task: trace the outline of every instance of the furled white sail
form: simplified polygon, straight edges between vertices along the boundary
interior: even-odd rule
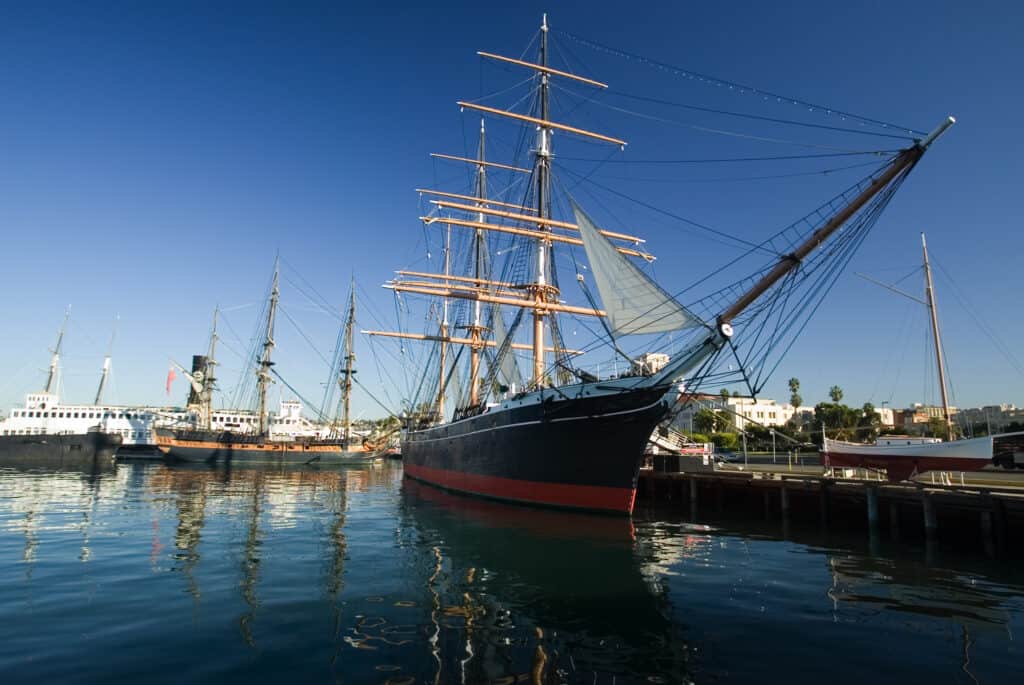
[[[667,332],[702,325],[701,320],[685,308],[655,283],[634,264],[627,260],[599,230],[581,208],[573,202],[573,209],[584,246],[609,323],[611,331],[615,334],[635,334]]]

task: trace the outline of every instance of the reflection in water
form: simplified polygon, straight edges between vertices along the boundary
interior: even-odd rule
[[[531,509],[458,496],[402,479],[401,469],[374,464],[348,469],[141,464],[102,468],[58,466],[0,466],[0,662],[5,681],[179,681],[183,678],[224,682],[299,681],[473,683],[586,683],[756,681],[771,673],[795,682],[857,682],[884,672],[889,680],[923,679],[969,683],[1007,681],[1020,663],[1015,636],[1024,622],[1021,569],[981,558],[943,557],[928,563],[922,549],[823,536],[817,526],[790,525],[782,541],[779,522],[714,520],[694,523],[651,511],[626,519]]]
[[[930,568],[921,563],[847,554],[843,555],[832,554],[827,557],[833,583],[828,594],[837,602],[847,602],[865,606],[869,605],[880,606],[886,610],[950,620],[966,628],[1007,630],[1009,616],[999,596],[994,594],[975,578],[942,568]]]
[[[38,556],[42,529],[77,529],[81,537],[77,559],[81,562],[88,562],[92,555],[89,536],[103,479],[116,473],[111,459],[78,459],[57,457],[50,459],[26,459],[8,458],[0,465],[5,473],[31,475],[27,481],[0,481],[0,497],[10,512],[21,516],[5,517],[5,529],[19,531],[24,541],[20,554],[26,580],[30,580]],[[48,525],[46,518],[50,511],[58,508],[66,510],[70,507],[77,522],[70,520]]]
[[[206,502],[206,489],[204,480],[189,472],[174,472],[172,477],[178,481],[176,489],[177,524],[175,529],[174,542],[177,551],[173,557],[179,562],[178,568],[187,580],[189,594],[197,603],[201,596],[200,589],[192,571],[200,559],[198,548],[205,520]]]
[[[828,594],[835,603],[837,621],[839,604],[846,603],[860,607],[878,606],[888,611],[928,617],[950,623],[956,627],[962,649],[961,669],[974,683],[979,682],[971,670],[971,648],[979,632],[997,631],[1012,641],[1013,637],[1010,627],[1010,616],[1000,597],[979,585],[976,579],[950,570],[926,567],[923,563],[897,563],[890,559],[850,555],[828,555],[828,563],[833,581]]]
[[[425,581],[436,609],[432,614],[431,645],[437,667],[434,682],[483,682],[525,678],[543,682],[560,674],[575,680],[620,675],[657,675],[681,683],[686,673],[686,651],[679,629],[668,617],[668,598],[659,583],[641,573],[642,557],[628,519],[540,510],[457,496],[408,480],[403,483],[403,523],[418,531],[418,547],[427,552],[420,563],[428,570]]]
[[[251,504],[243,554],[242,567],[243,576],[241,582],[242,596],[248,609],[239,619],[239,625],[244,641],[251,647],[255,647],[255,640],[252,633],[252,622],[259,604],[256,594],[256,586],[259,575],[259,565],[260,561],[259,550],[261,542],[259,528],[259,521],[263,496],[263,486],[264,479],[262,471],[257,471],[252,481]]]

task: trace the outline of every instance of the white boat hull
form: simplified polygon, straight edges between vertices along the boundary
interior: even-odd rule
[[[935,442],[929,443],[911,439],[902,444],[897,440],[890,439],[890,444],[872,445],[825,439],[822,450],[824,465],[832,467],[860,467],[886,470],[890,480],[904,480],[926,471],[976,471],[993,464],[993,436],[984,437],[946,442]]]

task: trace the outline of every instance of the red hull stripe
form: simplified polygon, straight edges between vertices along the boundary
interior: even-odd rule
[[[406,462],[403,467],[407,476],[453,490],[506,500],[561,507],[616,512],[627,514],[632,512],[636,491],[632,488],[623,488],[538,482],[479,475],[415,465]]]
[[[826,458],[831,466],[836,466],[882,468],[895,468],[911,471],[916,467],[918,472],[931,471],[974,471],[979,470],[992,463],[991,459],[944,457],[885,456],[851,454],[831,452],[826,454]]]

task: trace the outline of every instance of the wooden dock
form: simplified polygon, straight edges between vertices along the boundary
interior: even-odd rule
[[[638,503],[687,507],[694,519],[700,511],[720,513],[741,511],[756,516],[804,522],[817,521],[824,527],[862,528],[874,539],[885,532],[894,542],[921,537],[928,543],[975,548],[994,558],[1024,557],[1024,474],[976,473],[961,481],[959,474],[946,479],[925,474],[922,481],[890,483],[864,471],[856,477],[832,477],[819,467],[797,467],[760,465],[753,467],[717,467],[684,472],[660,472],[642,468],[638,488]]]

